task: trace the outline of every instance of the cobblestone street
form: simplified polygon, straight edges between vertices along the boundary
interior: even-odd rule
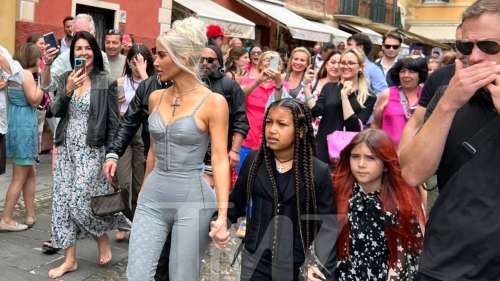
[[[33,228],[23,232],[13,233],[0,233],[0,281],[24,281],[49,280],[47,276],[48,270],[60,264],[63,259],[62,251],[54,255],[45,255],[41,253],[41,243],[49,238],[50,228],[51,195],[50,190],[52,183],[50,173],[50,159],[49,155],[42,155],[37,181],[38,192],[36,196],[37,214],[37,223]],[[57,280],[74,281],[98,281],[109,280],[113,281],[126,280],[127,250],[128,242],[118,243],[110,238],[113,255],[113,261],[108,267],[101,267],[97,265],[98,254],[95,242],[91,240],[81,240],[77,245],[77,254],[79,262],[79,269],[75,272],[68,274]],[[200,280],[207,281],[212,280],[225,281],[239,280],[239,263],[237,262],[233,268],[229,266],[240,240],[234,237],[226,249],[221,250],[211,246],[207,252],[202,262],[202,275]],[[10,173],[0,177],[0,186],[2,191],[0,205],[0,212],[2,207],[4,198],[4,192],[10,180]],[[22,222],[24,217],[22,204],[19,204],[16,214],[18,221]],[[12,169],[9,165],[8,170]]]

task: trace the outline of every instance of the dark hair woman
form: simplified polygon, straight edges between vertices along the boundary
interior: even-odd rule
[[[251,210],[247,213],[247,225],[241,270],[241,280],[298,280],[301,275],[299,269],[303,266],[306,256],[315,256],[313,264],[317,275],[333,276],[333,269],[326,265],[333,264],[331,259],[335,257],[332,244],[324,245],[317,242],[326,240],[317,239],[318,221],[301,219],[303,215],[322,215],[324,226],[334,221],[333,189],[328,166],[314,157],[315,150],[310,111],[302,103],[290,98],[285,98],[271,104],[266,112],[262,132],[262,143],[259,150],[250,154],[244,162],[234,189],[229,198],[234,207],[228,210],[228,218],[234,224],[239,217],[244,216],[249,205]],[[327,236],[334,234],[327,231],[321,233]],[[336,240],[334,235],[326,241]],[[317,250],[327,253],[318,255]]]
[[[229,52],[229,54],[225,64],[226,70],[226,76],[234,80],[240,85],[242,78],[247,75],[248,65],[250,62],[249,53],[242,47],[232,47]]]
[[[39,50],[35,44],[31,43],[26,43],[19,46],[16,50],[14,59],[18,61],[23,68],[22,79],[15,82],[9,82],[7,90],[7,115],[6,156],[11,159],[13,166],[13,170],[11,180],[6,193],[4,208],[0,222],[0,231],[21,231],[33,226],[36,220],[35,215],[34,199],[36,186],[36,174],[34,165],[38,154],[37,116],[36,109],[43,96],[34,79],[33,74],[38,72],[37,62],[41,55]],[[26,212],[26,218],[24,224],[17,223],[13,218],[13,212],[22,191]]]
[[[374,109],[374,120],[371,127],[383,129],[390,137],[396,147],[398,147],[400,138],[405,125],[418,104],[422,88],[422,83],[424,83],[428,75],[426,60],[423,58],[413,58],[410,57],[399,60],[390,70],[388,74],[394,85],[387,90],[383,91],[377,99]]]
[[[337,280],[413,280],[418,270],[418,258],[422,250],[423,236],[424,214],[420,198],[415,188],[409,186],[402,177],[397,153],[390,139],[382,130],[368,129],[359,133],[342,152],[333,177],[336,190],[337,213],[339,218],[340,225],[344,225],[340,233],[337,244]]]
[[[341,52],[337,51],[333,51],[328,54],[324,62],[319,69],[316,75],[315,79],[312,83],[312,90],[304,92],[310,104],[314,104],[318,98],[324,85],[331,83],[338,83],[340,80],[340,66]],[[313,119],[313,127],[316,135],[318,130],[321,118],[321,116]]]
[[[76,240],[91,236],[96,239],[99,252],[99,265],[105,265],[111,262],[112,256],[111,250],[106,233],[119,227],[129,227],[129,222],[121,213],[104,217],[94,216],[90,207],[90,197],[114,192],[102,175],[102,167],[105,157],[105,146],[111,142],[118,125],[116,96],[108,94],[109,83],[107,74],[104,70],[102,55],[95,38],[89,32],[77,32],[74,37],[70,49],[71,66],[75,67],[74,59],[84,60],[85,65],[75,70],[66,73],[55,79],[58,88],[56,97],[49,107],[54,116],[61,118],[56,131],[55,144],[59,148],[54,176],[53,195],[52,230],[52,241],[53,247],[65,249],[65,259],[62,265],[49,271],[49,278],[58,278],[67,272],[74,271],[78,268],[76,257]]]
[[[144,144],[142,138],[142,130],[138,130],[132,139],[124,154],[117,162],[116,174],[113,180],[113,184],[121,188],[121,192],[124,202],[130,202],[124,212],[128,219],[132,220],[141,186],[144,178]],[[130,103],[134,97],[139,84],[155,73],[153,58],[149,50],[145,45],[139,44],[134,44],[127,53],[124,69],[124,76],[118,78],[115,82],[110,85],[109,94],[117,95],[118,100],[120,118],[124,116]],[[125,239],[127,232],[123,231],[116,231],[115,237],[119,242]]]

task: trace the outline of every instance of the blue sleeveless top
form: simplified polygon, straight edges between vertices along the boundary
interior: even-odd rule
[[[29,104],[22,88],[9,86],[7,91],[8,101],[8,107],[7,111],[8,117],[8,129],[6,137],[6,153],[8,158],[24,159],[28,159],[32,160],[36,158],[38,154],[38,139],[37,116],[36,109]]]

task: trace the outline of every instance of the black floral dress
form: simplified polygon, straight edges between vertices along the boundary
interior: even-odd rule
[[[389,268],[389,252],[388,245],[384,230],[384,226],[388,224],[396,224],[398,220],[398,215],[387,212],[382,209],[380,198],[380,192],[367,193],[357,184],[354,185],[353,193],[348,206],[348,221],[350,225],[350,231],[349,235],[350,245],[350,255],[347,259],[337,261],[337,272],[338,280],[354,281],[381,280],[379,281],[398,280],[413,281],[418,270],[418,261],[419,255],[406,252],[399,242],[397,247],[398,253],[396,268]],[[417,239],[422,240],[423,236],[417,223],[415,223]]]

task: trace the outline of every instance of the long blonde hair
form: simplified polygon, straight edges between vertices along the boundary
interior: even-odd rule
[[[311,53],[304,47],[298,47],[293,49],[288,60],[287,69],[286,71],[288,75],[289,74],[292,72],[292,66],[291,68],[292,60],[293,58],[296,53],[302,52],[302,53],[306,54],[307,58],[307,63],[310,64],[311,60]],[[307,68],[307,65],[306,68],[304,71],[305,72]]]
[[[357,98],[356,98],[361,107],[364,107],[364,103],[365,103],[369,96],[374,96],[369,90],[369,86],[370,82],[368,78],[364,73],[364,65],[366,58],[363,52],[356,49],[350,49],[343,52],[341,59],[348,53],[352,53],[357,58],[359,67],[357,86],[358,90]]]

